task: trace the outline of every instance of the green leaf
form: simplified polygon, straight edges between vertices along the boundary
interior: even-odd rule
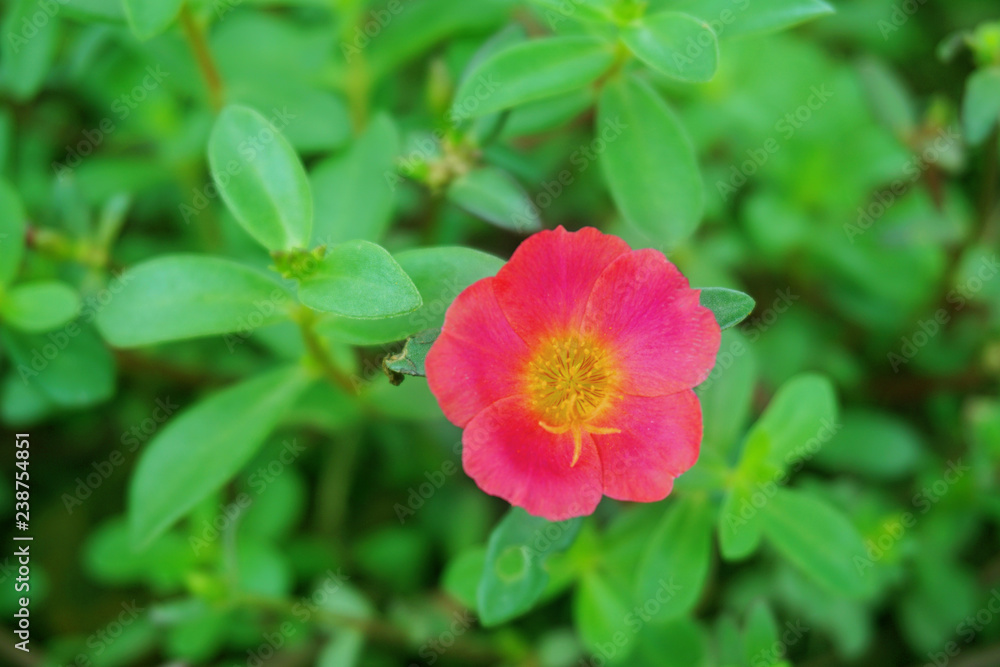
[[[313,203],[308,177],[291,145],[269,120],[251,108],[238,105],[229,105],[219,114],[209,138],[208,155],[212,176],[223,199],[241,226],[268,250],[286,250],[305,247],[311,236],[313,221]]]
[[[76,317],[80,309],[80,299],[77,293],[72,287],[58,281],[37,281],[14,286],[0,297],[0,316],[6,323],[23,331],[33,333],[49,331],[65,324]]]
[[[317,324],[317,330],[325,336],[348,343],[363,345],[372,345],[402,340],[424,329],[441,328],[446,310],[459,293],[478,280],[495,275],[504,264],[503,259],[464,247],[436,247],[409,250],[399,253],[396,258],[400,265],[416,286],[424,304],[412,313],[381,320],[364,320],[334,317]]]
[[[383,369],[393,382],[397,384],[402,381],[401,375],[426,376],[424,364],[428,353],[440,334],[440,329],[430,329],[419,333],[407,340],[402,351],[384,358],[382,365]]]
[[[179,414],[164,426],[142,453],[129,483],[128,500],[129,524],[133,543],[140,548],[161,534],[202,500],[232,478],[250,459],[311,381],[299,367],[290,367],[266,373],[220,391]]]
[[[106,400],[114,393],[115,381],[114,359],[99,337],[89,328],[71,321],[64,328],[41,335],[24,334],[9,328],[0,328],[0,335],[11,358],[19,382],[29,386],[57,405],[68,408],[86,407]]]
[[[373,118],[365,130],[345,152],[319,163],[310,174],[311,187],[315,200],[315,222],[313,232],[314,245],[334,245],[349,240],[360,239],[376,242],[380,240],[389,224],[395,207],[396,173],[394,162],[400,151],[399,131],[390,116],[379,114]]]
[[[552,554],[564,550],[571,545],[581,525],[579,518],[556,523],[532,516],[520,508],[514,507],[505,516],[493,531],[488,542],[485,567],[476,593],[480,618],[485,626],[497,625],[529,611],[542,594],[549,579],[544,561]]]
[[[3,88],[8,89],[16,100],[26,100],[35,95],[42,86],[51,66],[59,41],[61,22],[59,15],[43,11],[39,0],[15,0],[10,4],[1,30],[3,37],[0,43],[0,60]]]
[[[582,36],[568,36],[539,39],[514,45],[488,57],[470,72],[456,92],[452,109],[453,118],[461,119],[483,115],[544,98],[558,95],[588,86],[612,66],[614,55],[610,45],[600,39]]]
[[[849,597],[863,597],[869,593],[872,577],[862,577],[853,560],[866,554],[864,542],[853,524],[841,512],[820,499],[802,492],[779,488],[762,509],[764,534],[782,556],[831,593]]]
[[[407,274],[385,249],[369,241],[355,240],[338,245],[329,252],[315,271],[300,281],[299,297],[303,304],[313,309],[353,318],[383,318],[413,311],[422,305],[420,293]]]
[[[713,78],[718,66],[718,43],[714,33],[707,23],[688,14],[670,11],[647,16],[636,21],[622,31],[622,39],[631,51],[642,61],[655,70],[670,77],[689,82],[706,82]]]
[[[842,427],[829,443],[822,447],[817,454],[815,462],[825,469],[838,472],[856,472],[878,479],[893,479],[902,477],[912,472],[920,461],[923,447],[920,434],[907,422],[889,414],[866,410],[856,410],[844,415]]]
[[[841,426],[837,423],[838,409],[835,391],[828,378],[815,374],[801,374],[789,380],[780,387],[761,417],[753,427],[747,437],[749,441],[761,435],[765,435],[769,443],[769,450],[766,460],[775,466],[784,467],[800,460],[813,457],[821,446],[825,446]]]
[[[637,572],[637,592],[640,603],[653,598],[662,605],[657,615],[658,619],[668,619],[685,614],[693,609],[701,594],[707,578],[711,553],[711,540],[714,516],[711,505],[701,498],[683,497],[671,505],[648,542]],[[656,594],[664,588],[665,580],[672,586],[666,600]]]
[[[893,131],[895,135],[901,139],[906,140],[912,135],[917,124],[915,102],[898,75],[882,62],[875,59],[865,59],[859,66],[861,81],[876,117],[884,126]]]
[[[142,40],[146,40],[162,32],[172,23],[179,13],[184,0],[122,0],[129,25],[136,36]]]
[[[756,305],[754,299],[746,294],[735,290],[724,288],[702,288],[700,295],[700,305],[711,309],[721,329],[725,330],[738,324],[751,314]]]
[[[442,576],[442,586],[444,590],[454,597],[469,609],[475,611],[477,607],[477,590],[484,570],[486,559],[486,548],[481,545],[468,548],[460,553],[449,562]]]
[[[975,71],[967,80],[962,112],[963,125],[967,140],[972,144],[978,144],[985,140],[1000,118],[1000,67],[993,67]]]
[[[494,167],[483,167],[469,172],[455,180],[448,189],[447,196],[450,201],[472,214],[501,228],[523,233],[538,231],[541,227],[541,222],[537,208],[519,183],[504,170]]]
[[[726,494],[718,517],[718,533],[721,555],[725,560],[734,561],[745,559],[754,553],[760,545],[763,535],[762,519],[759,511],[752,501],[754,489],[745,485],[737,485]]]
[[[25,224],[26,215],[19,197],[12,187],[4,180],[0,178],[0,289],[9,284],[18,273],[24,250]]]
[[[755,666],[769,666],[774,664],[769,658],[773,653],[773,648],[778,642],[778,629],[777,624],[766,602],[758,601],[751,608],[746,621],[744,636],[744,645],[747,664]]]
[[[674,114],[649,86],[631,77],[621,77],[605,85],[598,104],[598,130],[608,144],[601,158],[601,164],[611,195],[624,218],[658,242],[671,247],[693,233],[700,221],[704,202],[703,186],[692,144]]]
[[[317,667],[353,667],[359,663],[364,650],[365,636],[359,629],[343,628],[336,631],[320,652],[316,663]]]
[[[744,433],[750,413],[758,375],[757,360],[754,352],[739,331],[731,330],[722,335],[720,353],[730,355],[731,359],[726,366],[720,365],[706,381],[696,389],[702,407],[704,427],[703,432],[704,447],[727,457],[738,443],[738,437]]]
[[[641,664],[659,667],[703,667],[708,664],[707,659],[709,653],[708,638],[704,629],[694,619],[683,617],[669,621],[663,625],[649,625],[644,627],[640,633],[638,647],[638,656],[645,660]]]
[[[629,605],[628,597],[621,588],[608,581],[596,572],[589,572],[579,582],[573,601],[573,611],[574,623],[583,642],[590,652],[596,655],[607,655],[607,648],[609,644],[615,648],[614,657],[616,661],[626,659],[635,647],[634,631],[629,624],[629,619],[636,618]]]
[[[614,20],[613,3],[608,0],[574,0],[568,3],[563,0],[529,0],[530,3],[537,6],[543,18],[548,19],[551,15],[550,23],[559,22],[564,18],[570,18],[574,20],[595,23],[610,23]]]
[[[834,12],[834,8],[823,0],[752,0],[748,2],[735,2],[731,0],[686,0],[666,2],[661,0],[654,5],[670,4],[672,8],[686,11],[707,21],[721,40],[754,34],[760,34],[784,29]]]
[[[98,313],[97,324],[105,338],[116,347],[135,347],[170,341],[249,330],[287,318],[292,299],[286,290],[268,275],[239,263],[214,257],[191,255],[168,255],[140,264],[122,274],[123,289]]]
[[[417,60],[420,53],[439,41],[457,32],[481,33],[493,30],[510,17],[511,0],[482,0],[472,3],[461,0],[422,0],[416,3],[401,2],[388,7],[390,18],[365,52],[371,67],[373,78],[378,78]],[[352,63],[370,39],[359,24],[352,34],[350,43],[341,44],[340,50],[348,64]]]

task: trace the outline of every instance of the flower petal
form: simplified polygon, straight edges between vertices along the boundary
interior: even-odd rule
[[[515,330],[529,345],[551,334],[578,329],[582,321],[588,298],[601,272],[615,259],[629,252],[629,246],[619,238],[604,234],[593,228],[585,228],[577,232],[568,232],[561,227],[540,232],[526,239],[495,277],[495,289],[498,302]]]
[[[534,515],[557,521],[592,513],[602,497],[601,464],[590,434],[582,433],[582,446],[577,464],[570,466],[574,456],[574,439],[572,433],[554,434],[543,429],[519,396],[498,401],[476,416],[467,426],[463,435],[463,468],[484,492],[500,497]]]
[[[513,395],[517,390],[519,379],[515,372],[522,367],[528,354],[528,349],[510,326],[496,302],[491,277],[475,283],[462,292],[448,309],[441,334],[429,353],[425,365],[429,386],[446,416],[454,424],[463,427],[477,414],[498,400]]]
[[[617,428],[621,433],[593,435],[603,469],[603,493],[615,499],[642,502],[651,502],[663,499],[671,492],[674,478],[689,469],[697,461],[702,437],[702,424],[700,404],[694,392],[689,389],[674,394],[654,397],[624,396],[619,404],[604,412],[592,422],[592,426]]]
[[[597,281],[588,302],[583,326],[585,333],[597,335],[619,353],[620,367],[624,373],[619,387],[626,394],[656,396],[691,388],[704,380],[712,369],[720,343],[721,331],[711,311],[699,305],[699,291],[690,289],[687,279],[662,254],[654,250],[638,250],[619,258],[606,268]]]

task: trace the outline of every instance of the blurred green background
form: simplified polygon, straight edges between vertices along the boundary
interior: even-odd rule
[[[31,653],[15,650],[15,546],[0,551],[3,665],[477,665],[580,666],[945,665],[984,667],[1000,664],[1000,399],[1000,293],[997,118],[1000,114],[1000,24],[997,4],[980,0],[833,0],[731,0],[652,2],[469,0],[202,0],[4,0],[0,69],[0,261],[7,290],[0,300],[1,414],[10,447],[0,456],[0,504],[6,545],[14,545],[14,433],[30,433]],[[501,501],[483,494],[461,470],[460,431],[445,421],[421,376],[392,387],[379,365],[412,330],[376,335],[336,317],[305,341],[290,318],[268,325],[285,298],[255,303],[226,334],[145,345],[120,345],[107,322],[135,264],[182,252],[226,257],[265,271],[274,262],[221,202],[205,150],[218,108],[234,102],[255,108],[287,138],[308,171],[315,205],[313,246],[366,238],[389,249],[424,294],[421,329],[439,326],[445,306],[465,285],[494,271],[532,228],[595,226],[639,246],[660,248],[698,287],[725,286],[751,294],[757,307],[741,326],[725,333],[716,369],[700,391],[706,423],[702,458],[665,502],[641,506],[605,500],[593,517],[556,528],[531,564],[498,562],[486,551],[531,523]],[[696,157],[705,197],[688,234],[675,234],[669,219],[636,225],[605,152],[593,88],[583,86],[474,121],[449,111],[462,76],[496,49],[530,36],[608,33],[585,22],[605,6],[619,13],[681,9],[709,23],[719,38],[718,70],[708,83],[682,82],[652,71],[642,74],[677,114]],[[315,354],[315,344],[360,393],[314,382],[265,428],[267,406],[246,398],[218,408],[183,436],[212,448],[260,438],[231,476],[178,512],[182,520],[140,550],[129,537],[130,502],[171,472],[152,468],[133,483],[143,452],[186,410],[238,382],[272,378],[271,369]],[[483,587],[529,575],[540,588],[501,611],[485,609]],[[772,439],[771,468],[753,458],[755,436]],[[460,181],[473,165],[495,170],[475,182]],[[436,246],[463,246],[502,258],[457,251],[434,255]]]

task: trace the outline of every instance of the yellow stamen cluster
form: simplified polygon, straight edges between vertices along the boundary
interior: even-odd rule
[[[600,434],[617,433],[618,429],[594,427],[587,423],[612,396],[615,389],[615,375],[612,363],[603,347],[576,336],[569,336],[564,338],[551,338],[529,362],[526,374],[528,391],[534,408],[541,417],[539,424],[547,431],[558,434],[572,432],[575,448],[571,466],[575,465],[580,455],[583,431]]]

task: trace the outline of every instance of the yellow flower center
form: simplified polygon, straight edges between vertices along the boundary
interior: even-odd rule
[[[539,425],[550,432],[558,434],[572,432],[575,448],[571,466],[575,465],[580,455],[583,431],[597,434],[618,433],[618,429],[594,427],[588,423],[615,393],[616,388],[614,364],[603,346],[576,336],[553,338],[546,342],[531,360],[526,370],[527,388],[532,404],[540,418]]]

